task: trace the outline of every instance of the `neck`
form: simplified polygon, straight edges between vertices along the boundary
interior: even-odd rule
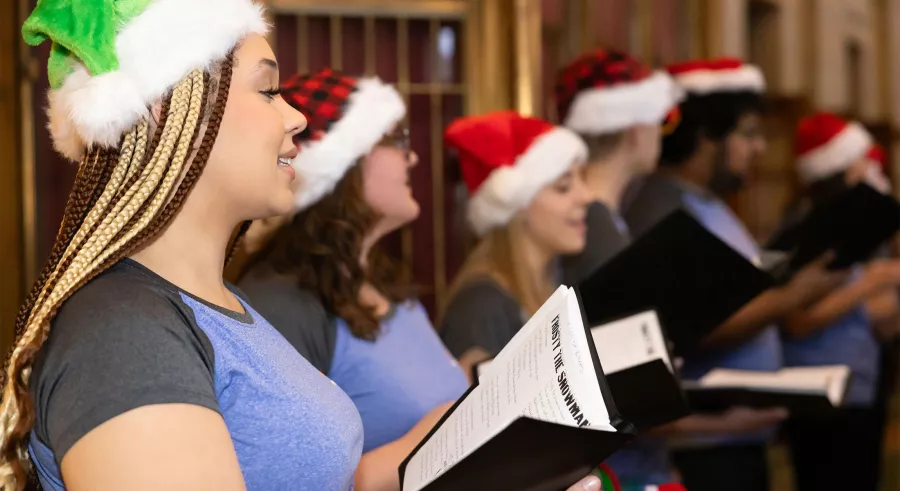
[[[192,205],[190,195],[181,211],[176,214],[164,231],[148,245],[131,257],[137,261],[180,288],[212,303],[231,309],[240,310],[240,304],[224,285],[223,272],[227,248],[232,235],[240,221],[225,218],[211,209],[199,210]]]
[[[550,267],[555,255],[554,253],[534,240],[528,239],[521,242],[522,247],[521,249],[522,253],[521,258],[527,268],[538,273],[536,277],[542,279],[547,279],[550,275]]]
[[[623,153],[618,152],[605,159],[589,163],[586,168],[586,184],[592,196],[593,200],[601,202],[612,210],[618,210],[624,193],[634,176],[631,164]]]
[[[377,316],[383,316],[390,310],[390,301],[369,282],[367,281],[362,284],[358,293],[358,300],[363,305],[374,308]],[[390,232],[380,222],[364,237],[360,254],[359,261],[363,271],[368,271],[369,267],[368,257],[372,249],[379,240]]]

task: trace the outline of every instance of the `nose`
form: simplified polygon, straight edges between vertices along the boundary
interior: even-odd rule
[[[407,160],[408,161],[408,165],[410,168],[414,167],[418,164],[419,160],[418,156],[416,152],[412,150],[409,150]]]
[[[291,139],[296,135],[303,131],[306,127],[308,122],[304,115],[299,111],[294,108],[282,99],[280,100],[285,126],[285,132]]]
[[[573,182],[574,186],[575,195],[576,199],[579,204],[587,205],[591,200],[591,195],[586,183],[584,177],[581,173],[576,173],[576,177]]]

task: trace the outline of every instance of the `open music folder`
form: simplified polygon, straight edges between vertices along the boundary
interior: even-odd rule
[[[564,489],[587,475],[606,458],[634,437],[633,426],[620,417],[613,402],[575,289],[561,286],[482,372],[478,379],[404,461],[399,470],[402,491],[482,490],[499,491],[555,491]]]
[[[833,366],[803,367],[785,368],[775,372],[763,372],[722,369],[715,369],[697,381],[684,381],[683,385],[691,405],[697,411],[720,411],[732,406],[745,406],[759,408],[784,407],[793,414],[802,413],[816,413],[833,409],[842,406],[852,373],[846,365]]]
[[[814,209],[796,225],[779,232],[766,246],[767,250],[783,252],[782,260],[775,262],[768,268],[780,283],[786,281],[797,271],[828,251],[834,251],[836,256],[828,267],[835,269],[843,269],[868,258],[886,241],[900,229],[900,204],[892,197],[881,193],[864,183],[860,183],[831,201]]]
[[[730,247],[682,209],[669,215],[579,285],[589,325],[595,326],[642,311],[655,310],[675,353],[681,355],[695,350],[703,338],[747,303],[774,284],[772,277]]]
[[[666,338],[655,312],[647,311],[591,328],[591,335],[608,385],[618,412],[640,432],[690,415],[690,409],[671,361]],[[493,360],[487,360],[474,366],[474,377],[481,377],[488,369]]]

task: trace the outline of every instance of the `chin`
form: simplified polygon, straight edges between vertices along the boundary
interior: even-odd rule
[[[586,244],[584,238],[579,238],[566,241],[559,244],[558,253],[561,255],[570,255],[577,254],[583,251]]]
[[[266,218],[284,215],[293,211],[294,205],[294,195],[289,189],[288,191],[275,193],[270,198],[268,209],[269,213],[264,217],[258,217],[261,218]]]

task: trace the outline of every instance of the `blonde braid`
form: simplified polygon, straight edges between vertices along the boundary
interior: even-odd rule
[[[219,129],[229,86],[233,58],[231,54],[223,63],[215,104],[207,104],[209,76],[196,69],[175,85],[171,94],[164,102],[160,127],[148,147],[150,128],[147,121],[142,121],[123,137],[120,149],[92,148],[84,160],[70,198],[51,260],[20,314],[24,321],[21,334],[9,358],[0,412],[0,487],[4,491],[22,490],[26,481],[28,466],[27,438],[34,421],[33,403],[27,390],[33,358],[49,334],[50,322],[63,302],[88,281],[159,232],[175,213],[165,213],[166,223],[159,222],[159,212],[173,193],[178,196],[180,206],[185,194],[179,187],[192,188],[209,156],[209,150]],[[209,117],[202,144],[182,184],[178,181],[190,156],[192,143],[197,139],[205,115]]]

